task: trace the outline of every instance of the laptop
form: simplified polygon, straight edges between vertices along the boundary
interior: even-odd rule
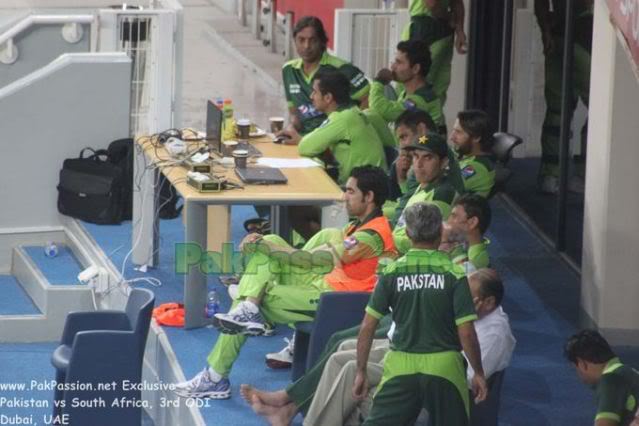
[[[222,153],[222,133],[223,113],[210,99],[207,103],[206,128],[206,140],[210,150]]]
[[[263,167],[248,167],[246,168],[236,168],[235,171],[237,175],[244,183],[260,185],[281,184],[286,184],[288,180],[279,168]]]

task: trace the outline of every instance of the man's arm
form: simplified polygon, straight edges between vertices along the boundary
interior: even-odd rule
[[[362,323],[358,337],[357,346],[357,372],[353,386],[352,392],[355,399],[360,400],[366,396],[368,391],[367,364],[370,351],[375,331],[379,320],[368,312],[368,307]]]
[[[544,48],[544,52],[547,53],[553,49],[553,42],[551,30],[551,23],[552,23],[550,11],[550,0],[535,0],[534,5],[534,9],[536,18],[542,34],[542,40]]]
[[[298,151],[301,156],[312,157],[318,156],[330,148],[331,145],[336,142],[345,139],[345,133],[340,122],[327,120],[326,122],[302,138],[298,146]]]
[[[379,81],[374,81],[371,85],[369,100],[370,108],[371,109],[376,112],[387,122],[394,122],[406,109],[401,101],[390,101],[384,94],[384,84]]]
[[[475,372],[471,383],[473,392],[475,396],[475,402],[477,403],[482,401],[486,398],[488,390],[481,361],[481,353],[474,326],[472,321],[467,321],[457,326],[458,334],[464,353],[465,353],[470,365]]]
[[[289,105],[289,122],[292,127],[299,132],[300,131],[302,130],[302,124],[297,113],[297,108],[293,105]]]
[[[464,29],[465,11],[463,0],[451,0],[452,18],[452,25],[454,29],[455,37],[455,45],[456,49],[459,54],[465,54],[467,51],[467,47],[466,43],[467,39]]]

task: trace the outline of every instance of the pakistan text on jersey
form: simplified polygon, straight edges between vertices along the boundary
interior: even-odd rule
[[[444,288],[445,279],[443,275],[439,274],[415,274],[413,275],[399,276],[396,278],[397,290],[398,292],[403,291],[423,289],[425,288],[430,289],[436,289],[443,290]]]

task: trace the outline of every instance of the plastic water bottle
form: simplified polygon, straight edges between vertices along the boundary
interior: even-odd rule
[[[229,99],[225,99],[223,106],[223,114],[224,118],[223,125],[224,129],[223,140],[231,140],[235,139],[236,135],[236,128],[233,116],[234,116],[232,101]]]
[[[214,289],[208,293],[206,306],[205,310],[205,314],[206,318],[213,318],[214,315],[219,312],[219,298],[217,293]]]
[[[52,258],[57,256],[59,252],[58,246],[53,242],[47,242],[44,248],[44,252],[46,256]]]

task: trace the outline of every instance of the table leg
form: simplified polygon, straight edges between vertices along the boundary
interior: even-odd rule
[[[188,271],[184,278],[185,329],[200,327],[205,325],[204,308],[205,310],[207,291],[207,276],[201,271],[199,263],[188,266]],[[206,214],[207,206],[188,201],[188,207],[184,209],[186,216],[185,242],[188,244],[197,244],[203,253],[206,246]]]
[[[132,262],[136,265],[147,265],[153,267],[157,266],[159,261],[159,237],[158,233],[159,225],[159,218],[155,215],[158,205],[158,197],[156,185],[160,173],[158,169],[147,170],[146,166],[152,161],[145,156],[140,146],[136,144],[134,151],[134,175],[137,179],[133,186],[133,207],[132,230]]]

